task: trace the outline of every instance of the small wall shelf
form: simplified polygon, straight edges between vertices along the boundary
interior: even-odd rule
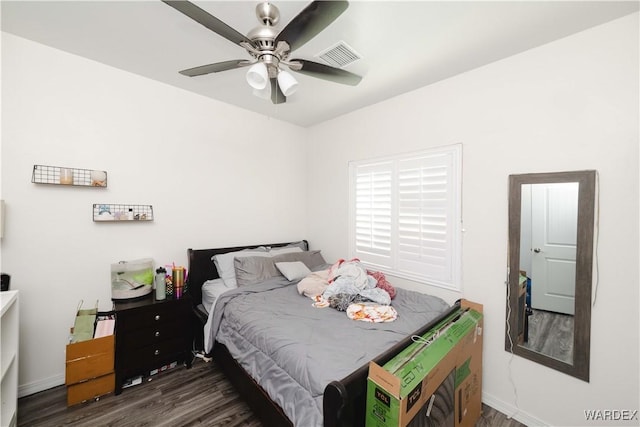
[[[153,221],[153,207],[149,205],[117,204],[93,204],[93,221],[98,222],[120,222]]]
[[[107,171],[94,170],[41,165],[34,165],[32,175],[32,183],[43,184],[49,184],[71,186],[84,186],[102,188],[107,187]]]

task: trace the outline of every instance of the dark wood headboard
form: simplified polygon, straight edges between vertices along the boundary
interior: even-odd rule
[[[237,251],[261,246],[276,247],[282,247],[296,242],[287,242],[283,243],[273,243],[221,248],[205,249],[188,249],[187,286],[187,290],[192,299],[194,306],[196,306],[202,302],[202,285],[208,280],[219,278],[216,268],[212,259],[214,255]],[[308,250],[308,241],[302,240],[305,246],[304,250]]]

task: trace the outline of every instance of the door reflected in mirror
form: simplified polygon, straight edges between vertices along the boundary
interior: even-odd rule
[[[575,300],[575,277],[577,234],[578,194],[579,184],[575,182],[564,183],[522,184],[521,191],[520,281],[525,284],[526,300],[526,328],[519,344],[525,347],[571,364],[573,363],[573,339]]]
[[[509,328],[506,339],[506,350],[587,381],[589,376],[590,308],[595,180],[595,171],[516,175],[510,176],[509,225]]]

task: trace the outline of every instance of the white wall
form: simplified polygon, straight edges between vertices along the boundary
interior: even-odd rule
[[[463,143],[463,294],[422,286],[423,290],[440,295],[452,302],[462,296],[484,304],[485,314],[483,399],[488,404],[531,425],[603,425],[585,421],[584,409],[640,409],[638,383],[639,338],[638,315],[638,200],[639,116],[638,13],[344,116],[312,128],[309,154],[309,238],[329,259],[347,256],[348,181],[348,161],[456,143]],[[509,174],[576,170],[597,169],[600,177],[600,234],[598,256],[600,280],[592,313],[591,380],[589,384],[508,353],[504,349],[507,248],[507,187]],[[419,284],[395,280],[396,284],[420,289]],[[616,421],[611,425],[638,424],[636,419],[630,422]]]
[[[303,202],[306,188],[303,139],[304,129],[260,116],[4,33],[2,40],[2,197],[6,200],[7,218],[5,237],[2,241],[2,271],[12,274],[12,287],[21,291],[20,394],[24,395],[63,383],[65,343],[79,300],[90,306],[98,299],[101,310],[110,309],[110,263],[151,256],[157,265],[174,262],[186,266],[186,249],[302,239],[306,237],[306,210]],[[34,164],[105,170],[108,174],[108,188],[66,187],[30,183]],[[152,204],[156,221],[144,223],[93,223],[91,206],[95,203]],[[267,128],[280,137],[269,141],[255,137]]]

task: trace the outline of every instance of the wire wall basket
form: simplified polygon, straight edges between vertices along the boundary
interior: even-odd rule
[[[153,207],[149,205],[121,204],[93,204],[93,221],[98,222],[120,222],[153,221],[154,217],[153,212]]]
[[[32,183],[61,185],[72,186],[107,187],[107,172],[98,170],[82,169],[53,166],[39,165],[34,165],[32,175]]]

